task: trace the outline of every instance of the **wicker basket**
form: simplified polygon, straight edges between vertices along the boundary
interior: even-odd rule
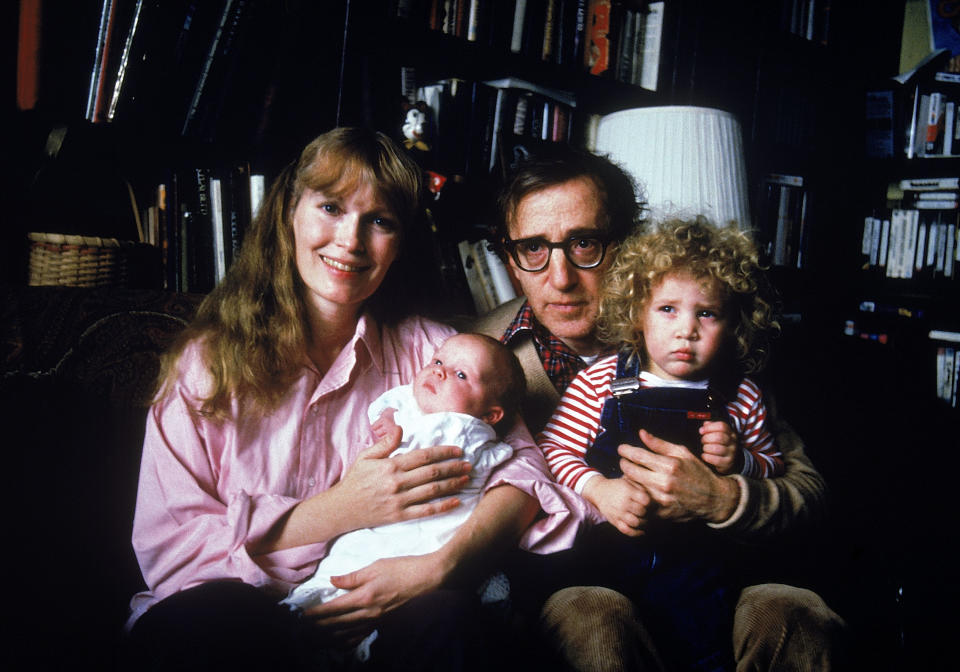
[[[51,233],[29,233],[30,246],[29,267],[29,286],[50,285],[88,287],[111,286],[125,286],[127,282],[129,256],[137,244],[130,241],[120,241],[116,239]]]

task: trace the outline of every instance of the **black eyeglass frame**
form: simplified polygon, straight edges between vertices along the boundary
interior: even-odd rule
[[[575,267],[582,270],[589,270],[597,267],[603,262],[607,249],[611,242],[608,238],[600,235],[573,235],[562,242],[553,242],[539,236],[519,239],[503,238],[502,243],[503,249],[510,254],[519,269],[525,272],[536,273],[545,270],[549,265],[554,249],[561,249],[566,259]],[[601,251],[597,261],[589,265],[582,265],[576,262],[571,256],[570,249],[576,242],[583,240],[597,240],[601,246]],[[544,263],[541,267],[533,269],[525,267],[517,250],[520,243],[536,242],[545,246],[548,250]]]

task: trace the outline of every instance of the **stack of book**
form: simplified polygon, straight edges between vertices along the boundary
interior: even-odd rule
[[[247,164],[235,164],[219,168],[197,167],[173,171],[165,181],[156,186],[154,200],[145,208],[146,241],[160,248],[164,272],[163,285],[167,290],[205,294],[222,280],[228,268],[238,254],[243,237],[263,197],[265,176],[251,173]]]
[[[514,52],[530,59],[561,65],[653,90],[657,89],[665,2],[640,0],[519,0],[512,3],[499,0],[400,0],[393,9],[394,15],[455,37],[486,45],[493,49]]]
[[[960,377],[960,333],[940,330],[934,330],[929,333],[929,337],[938,343],[936,362],[936,392],[938,398],[950,404],[953,408],[957,408],[960,403],[958,396],[958,381]]]
[[[916,88],[913,95],[909,121],[906,129],[905,152],[907,158],[944,157],[960,155],[960,119],[957,114],[957,107],[960,102],[960,74],[954,73],[936,72],[932,83]]]
[[[424,85],[416,89],[416,100],[424,102],[429,110],[432,123],[427,135],[427,156],[424,160],[427,167],[447,176],[462,175],[486,175],[504,161],[504,156],[524,142],[566,142],[570,141],[575,100],[571,93],[542,87],[520,79],[510,78],[486,81],[472,81],[461,79],[446,79]]]
[[[772,265],[799,269],[804,267],[809,228],[808,215],[810,197],[802,176],[770,173],[765,178],[760,208],[758,240],[765,262]]]
[[[885,277],[906,279],[915,278],[954,278],[954,266],[960,259],[960,248],[958,244],[958,202],[960,198],[960,177],[944,177],[927,179],[905,179],[888,187],[888,208],[865,217],[861,242],[864,269],[881,269]]]
[[[488,240],[483,239],[473,242],[464,239],[458,246],[462,267],[469,289],[476,313],[482,315],[517,296],[517,292],[504,263],[492,248]]]

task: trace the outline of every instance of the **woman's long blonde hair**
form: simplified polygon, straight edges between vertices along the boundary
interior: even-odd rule
[[[201,303],[197,315],[162,361],[158,394],[162,397],[177,378],[177,361],[186,344],[198,338],[202,342],[213,386],[201,409],[203,413],[222,418],[234,398],[253,403],[260,411],[267,411],[278,403],[302,365],[310,334],[303,286],[296,264],[292,215],[305,188],[337,195],[349,193],[361,184],[370,184],[404,227],[401,239],[401,253],[367,306],[379,321],[393,322],[404,314],[399,282],[391,282],[407,265],[404,252],[408,231],[418,220],[422,185],[421,170],[386,135],[356,128],[339,128],[323,134],[306,146],[297,162],[286,167],[270,187],[244,239],[240,253],[223,280]]]
[[[652,231],[635,233],[622,243],[605,280],[601,295],[598,335],[606,343],[620,347],[646,364],[644,341],[639,325],[653,289],[666,275],[675,273],[688,274],[696,279],[714,282],[729,309],[735,343],[735,353],[740,374],[761,370],[769,354],[769,341],[781,329],[776,317],[775,294],[759,264],[756,246],[748,234],[740,231],[734,226],[716,227],[702,216],[691,220],[671,220],[660,224]]]

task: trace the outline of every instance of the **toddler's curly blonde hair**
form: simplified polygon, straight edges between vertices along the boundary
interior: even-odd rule
[[[740,373],[752,373],[761,370],[768,357],[770,339],[779,332],[775,294],[759,264],[757,248],[748,234],[740,231],[735,226],[717,227],[702,216],[689,220],[670,220],[660,224],[653,230],[634,233],[620,245],[616,259],[606,276],[601,295],[598,335],[606,344],[615,345],[640,358],[641,365],[647,365],[643,336],[640,330],[641,317],[653,290],[668,274],[684,274],[715,285],[723,299],[735,340],[736,356]]]

